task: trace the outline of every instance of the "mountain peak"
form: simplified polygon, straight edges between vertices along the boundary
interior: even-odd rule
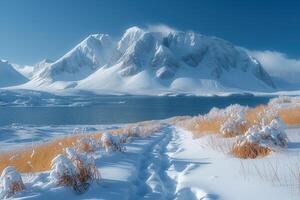
[[[38,63],[38,64],[41,63],[53,63],[55,61],[52,61],[52,60],[48,58],[44,58],[43,60]]]
[[[122,87],[122,90],[144,88],[158,87],[167,88],[170,90],[200,90],[204,88],[207,90],[213,90],[223,88],[234,90],[255,90],[266,91],[275,87],[270,77],[258,61],[251,57],[243,50],[224,40],[214,37],[205,36],[192,31],[178,31],[174,30],[167,33],[159,30],[144,29],[134,26],[125,31],[121,38],[115,42],[106,34],[91,34],[66,54],[56,61],[45,66],[36,77],[40,81],[34,81],[40,83],[47,79],[50,84],[58,82],[60,86],[62,82],[77,88],[91,88],[108,90]]]
[[[133,34],[141,32],[143,32],[145,31],[141,28],[137,26],[133,26],[129,28],[125,31],[125,34]]]
[[[14,68],[12,64],[11,64],[6,60],[0,60],[0,87],[16,86],[15,85],[26,83],[25,82],[29,80],[25,77]]]
[[[8,61],[3,59],[0,59],[0,63],[8,63]]]
[[[97,33],[99,34],[92,34],[87,37],[84,41],[88,40],[95,39],[102,42],[109,42],[107,41],[111,42],[111,37],[107,34],[101,34]]]
[[[111,38],[108,34],[91,34],[83,40],[74,48],[68,53],[70,53],[79,49],[88,48],[95,48],[95,46],[103,46],[105,47],[111,45],[113,42]]]
[[[91,34],[70,51],[59,59],[51,64],[40,72],[38,78],[41,79],[45,79],[55,81],[76,81],[86,77],[100,67],[107,63],[111,55],[111,52],[114,44],[112,40],[109,35],[105,34]]]
[[[136,26],[134,26],[126,30],[119,42],[118,41],[117,49],[121,54],[131,45],[137,41],[145,32],[145,31]]]

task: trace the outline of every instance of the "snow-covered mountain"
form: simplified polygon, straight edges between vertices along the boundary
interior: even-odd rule
[[[105,65],[108,61],[112,51],[113,43],[109,36],[104,34],[97,34],[89,36],[69,52],[65,55],[40,72],[39,77],[45,79],[49,79],[53,81],[76,81],[86,77],[97,69],[101,66]]]
[[[0,87],[4,87],[13,86],[17,85],[22,84],[28,81],[28,79],[18,72],[12,65],[13,64],[8,63],[8,61],[2,60],[0,60]]]
[[[137,27],[129,28],[117,44],[115,52],[107,66],[99,69],[94,73],[85,79],[79,82],[77,87],[82,89],[105,90],[115,90],[122,91],[151,90],[156,89],[186,92],[216,92],[234,90],[248,90],[261,91],[272,90],[275,86],[270,77],[257,60],[248,56],[244,51],[225,41],[214,37],[208,37],[192,32],[172,32],[167,35],[161,33],[145,31]]]
[[[160,32],[154,32],[142,29],[138,27],[130,27],[122,36],[119,40],[115,42],[106,34],[98,34],[90,35],[68,53],[56,61],[47,65],[43,65],[44,67],[34,74],[29,82],[19,87],[20,88],[48,90],[46,89],[60,89],[73,88],[87,90],[95,90],[101,92],[151,93],[162,92],[214,93],[223,92],[258,91],[271,91],[275,89],[275,85],[271,78],[256,59],[249,56],[243,49],[239,48],[228,42],[218,38],[201,35],[191,31],[186,32],[178,31],[172,31],[167,34]]]
[[[49,59],[45,59],[41,61],[32,66],[30,65],[21,66],[16,64],[12,64],[15,69],[23,75],[29,79],[33,79],[34,76],[38,74],[39,74],[40,71],[47,67],[52,63],[54,62]]]

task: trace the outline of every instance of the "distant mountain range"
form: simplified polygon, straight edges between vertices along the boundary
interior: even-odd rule
[[[0,60],[0,88],[2,87],[6,87],[10,86],[17,85],[25,83],[29,80],[15,69],[11,64],[4,60]]]
[[[242,49],[220,38],[204,36],[191,31],[185,32],[180,31],[162,32],[154,32],[135,27],[131,27],[116,41],[106,34],[94,34],[89,36],[62,57],[55,61],[45,60],[33,66],[21,67],[17,65],[12,65],[7,62],[0,61],[0,87],[8,87],[12,89],[24,89],[49,91],[54,90],[74,89],[94,91],[102,94],[113,93],[148,94],[183,93],[200,94],[208,94],[250,92],[275,92],[278,87],[260,63],[254,58],[250,56]]]

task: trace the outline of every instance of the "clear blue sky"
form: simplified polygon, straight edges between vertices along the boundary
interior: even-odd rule
[[[180,30],[192,30],[204,34],[217,36],[249,49],[266,50],[274,50],[282,52],[292,57],[300,57],[300,1],[294,0],[285,1],[273,0],[263,0],[257,1],[251,0],[181,0],[75,0],[0,0],[0,58],[9,60],[11,62],[22,64],[33,64],[44,58],[56,59],[73,47],[81,40],[91,33],[107,33],[117,37],[128,27],[135,25],[143,27],[152,24],[165,24]]]

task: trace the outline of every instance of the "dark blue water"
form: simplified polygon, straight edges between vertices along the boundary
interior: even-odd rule
[[[26,106],[22,107],[8,106],[0,106],[0,126],[7,125],[14,123],[21,124],[44,125],[62,125],[85,124],[103,124],[126,123],[156,119],[163,119],[175,116],[192,115],[204,114],[214,107],[223,108],[231,104],[239,104],[252,107],[261,104],[265,104],[269,101],[270,97],[239,96],[221,97],[156,97],[134,96],[98,96],[91,99],[79,98],[71,104],[65,104],[58,106],[34,106],[30,107]],[[70,100],[77,98],[73,97]]]

